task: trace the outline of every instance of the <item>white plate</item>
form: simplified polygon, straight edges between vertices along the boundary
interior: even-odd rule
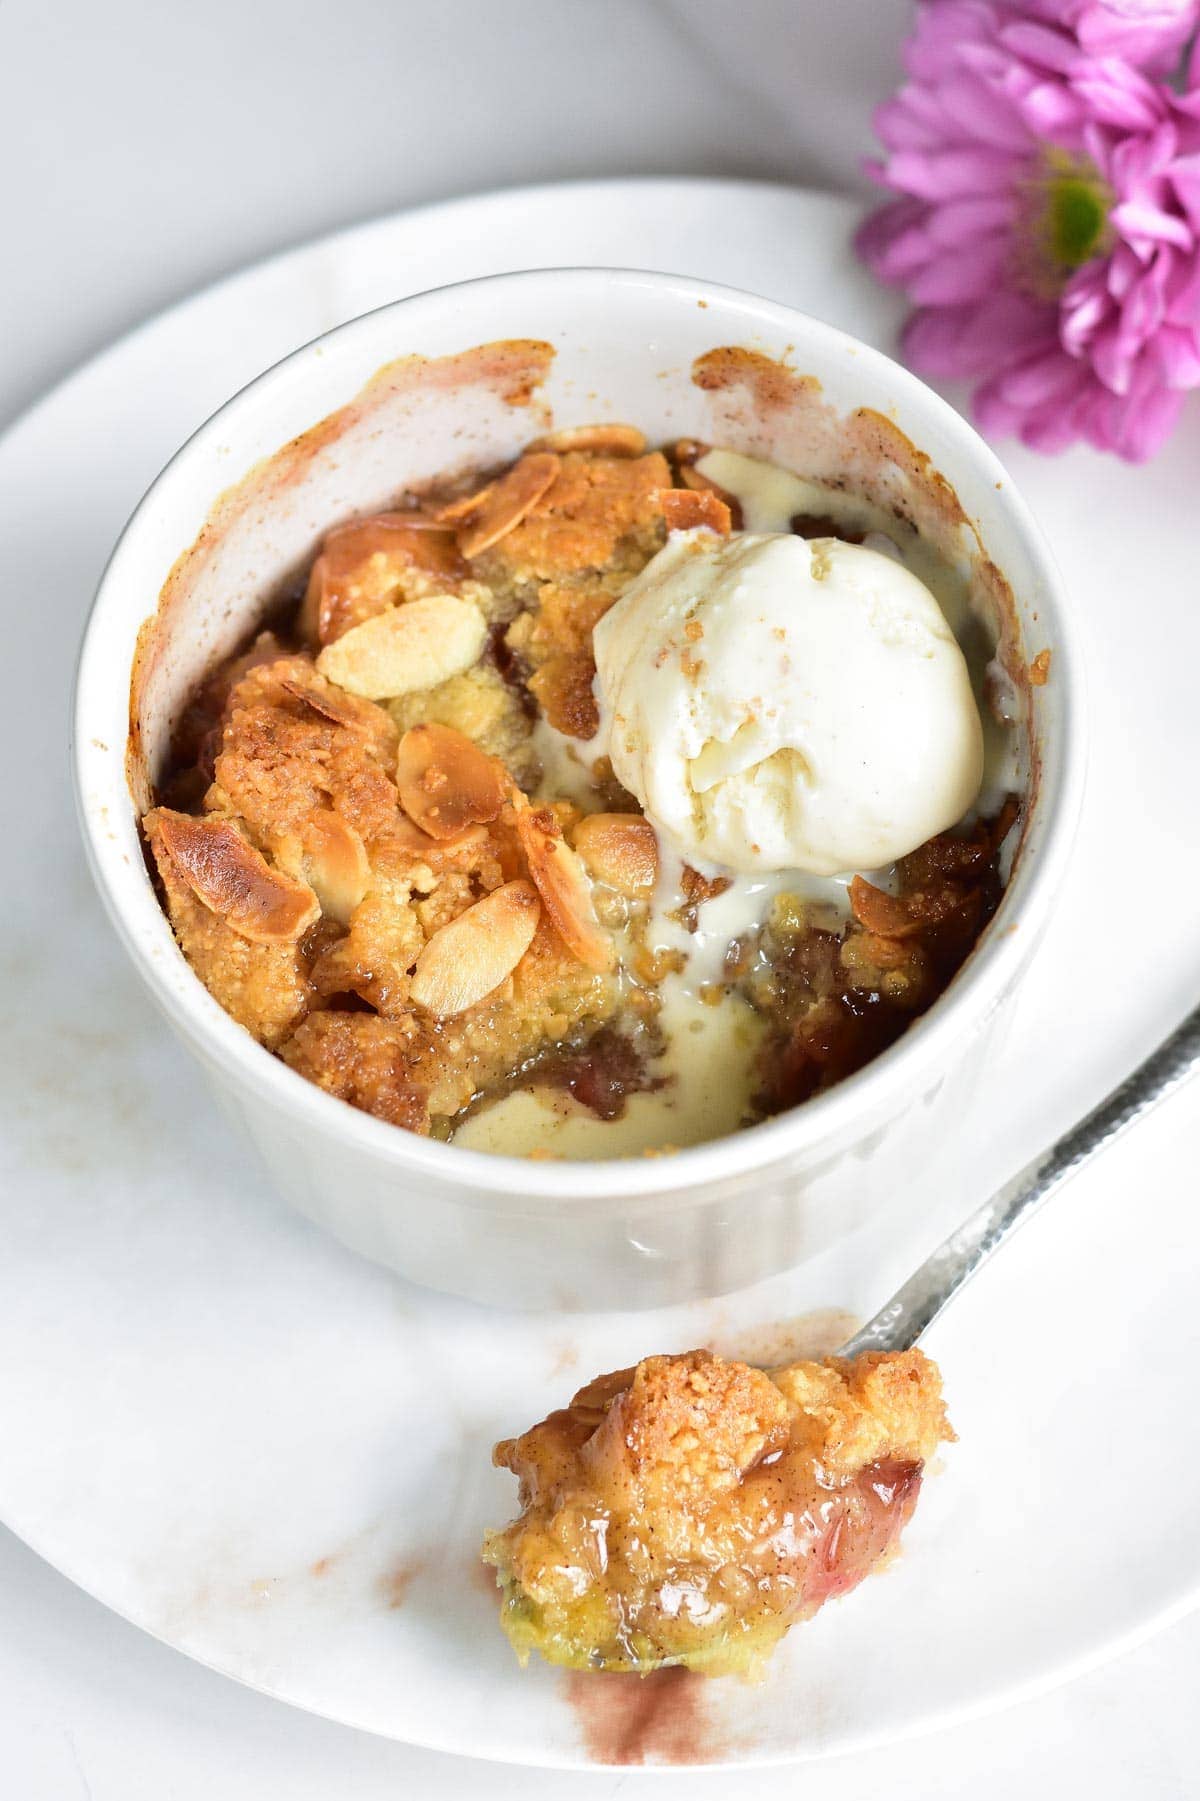
[[[893,1569],[792,1636],[763,1687],[711,1683],[700,1695],[514,1666],[472,1556],[484,1525],[511,1512],[512,1481],[488,1466],[490,1440],[531,1421],[592,1372],[697,1341],[753,1353],[760,1328],[829,1306],[865,1314],[955,1218],[1132,1065],[1200,990],[1200,842],[1193,797],[1200,628],[1193,571],[1196,417],[1150,472],[1079,454],[1058,463],[1012,457],[1092,623],[1098,748],[1079,857],[984,1094],[882,1231],[738,1299],[669,1314],[528,1321],[422,1295],[336,1248],[266,1190],[127,969],[90,889],[76,841],[66,779],[66,698],[76,638],[103,558],[139,492],[186,433],[236,386],[305,338],[404,291],[499,268],[580,261],[652,265],[754,288],[886,343],[897,313],[853,263],[849,203],[764,185],[620,182],[523,191],[440,206],[357,229],[255,268],[155,320],[73,376],[0,441],[0,562],[6,593],[3,819],[6,1112],[0,1248],[0,1517],[69,1576],[131,1619],[202,1660],[296,1704],[402,1740],[483,1757],[557,1765],[638,1757],[751,1763],[853,1749],[994,1706],[1089,1665],[1189,1607],[1200,1590],[1200,1452],[1189,1400],[1197,1348],[1194,1101],[1181,1097],[1083,1179],[988,1272],[934,1336],[959,1431]]]

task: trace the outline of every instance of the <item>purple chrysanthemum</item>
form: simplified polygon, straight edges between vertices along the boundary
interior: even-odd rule
[[[1082,439],[1136,461],[1151,455],[1172,428],[1186,390],[1200,384],[1200,97],[1182,99],[1121,55],[1095,52],[1110,19],[1140,26],[1139,55],[1153,64],[1177,55],[1196,10],[1143,0],[1022,0],[922,0],[905,59],[910,81],[876,114],[876,128],[889,154],[872,172],[900,196],[865,222],[858,247],[879,277],[906,290],[917,306],[905,331],[905,351],[913,365],[933,375],[974,380],[976,414],[985,430],[1016,434],[1035,449],[1057,450]]]

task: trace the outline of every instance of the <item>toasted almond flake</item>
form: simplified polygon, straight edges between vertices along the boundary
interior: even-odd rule
[[[323,809],[312,816],[297,833],[291,835],[276,850],[276,862],[281,868],[309,885],[315,893],[324,916],[345,926],[364,896],[370,877],[370,867],[362,837],[338,814],[331,809]]]
[[[438,518],[458,524],[458,547],[465,557],[475,557],[498,542],[520,523],[553,484],[560,467],[558,458],[549,452],[534,452],[525,455],[503,475],[471,496],[441,508]]]
[[[439,848],[431,836],[423,831],[407,814],[401,813],[388,831],[388,845],[395,844],[398,848],[411,851],[416,855],[427,856]]]
[[[419,955],[410,984],[411,1001],[441,1018],[457,1014],[485,999],[511,974],[534,938],[541,911],[537,893],[527,880],[514,880],[501,886],[433,933]]]
[[[527,805],[517,807],[516,824],[519,841],[533,879],[550,918],[569,950],[587,967],[601,972],[611,969],[615,960],[612,943],[597,921],[588,878],[581,859],[565,841],[554,813],[548,808],[532,808]]]
[[[479,509],[495,487],[495,482],[490,482],[470,493],[436,505],[435,515],[439,524],[448,529],[453,527]]]
[[[400,741],[396,767],[396,783],[404,810],[420,829],[439,841],[453,839],[468,826],[490,822],[498,816],[511,783],[502,764],[457,730],[434,721],[411,728]]]
[[[707,528],[723,536],[728,536],[731,529],[731,509],[711,488],[695,489],[685,488],[661,490],[659,497],[668,531]]]
[[[654,829],[648,820],[637,814],[611,814],[597,813],[581,819],[573,834],[574,845],[594,879],[604,883],[631,899],[648,898],[657,878],[658,862],[657,840]]]
[[[348,522],[330,532],[312,569],[298,621],[301,634],[308,642],[324,645],[334,641],[366,614],[380,610],[392,601],[407,571],[416,570],[452,585],[467,574],[451,528],[434,518],[418,512],[392,512]]]
[[[849,897],[852,912],[856,920],[873,934],[894,939],[903,939],[917,934],[921,930],[920,922],[914,919],[903,901],[878,888],[856,875],[850,884]]]
[[[600,455],[635,457],[643,455],[647,445],[645,434],[637,428],[627,424],[613,423],[596,423],[557,430],[544,436],[533,445],[532,450],[558,453],[585,452]]]
[[[438,685],[474,665],[484,647],[488,629],[476,602],[449,595],[432,595],[391,608],[364,621],[324,648],[316,662],[320,673],[349,692],[373,700],[390,698]]]
[[[280,678],[280,685],[295,698],[308,706],[319,715],[334,723],[352,730],[364,730],[365,722],[356,708],[327,688],[319,690],[288,678]]]
[[[389,849],[408,851],[428,864],[432,858],[440,869],[448,858],[458,858],[481,848],[489,838],[486,825],[473,825],[447,839],[439,840],[424,831],[401,811],[387,831],[385,842]]]
[[[695,466],[686,463],[679,466],[680,480],[685,488],[698,492],[707,492],[713,494],[729,509],[731,526],[736,529],[742,529],[742,514],[740,502],[733,495],[699,471]]]
[[[180,876],[200,900],[241,936],[253,942],[273,944],[297,941],[321,915],[317,897],[309,886],[272,867],[229,821],[211,817],[195,817],[160,807],[147,817],[147,829],[156,837]]]

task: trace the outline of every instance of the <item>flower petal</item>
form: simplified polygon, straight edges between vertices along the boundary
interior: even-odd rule
[[[1122,403],[1114,400],[1097,436],[1091,439],[1102,448],[1111,448],[1124,459],[1133,462],[1145,462],[1161,447],[1175,426],[1183,403],[1183,394],[1164,387],[1151,387],[1142,393],[1131,395]]]
[[[1148,5],[1142,0],[1105,0],[1105,3],[1084,5],[1075,28],[1082,48],[1090,55],[1119,55],[1130,63],[1155,73],[1168,73],[1178,61],[1181,50],[1195,26],[1195,0],[1152,0]]]
[[[1154,335],[1153,350],[1162,378],[1166,385],[1174,389],[1185,390],[1200,386],[1200,335],[1196,330],[1166,324]]]
[[[969,196],[993,196],[1012,176],[1012,159],[1004,153],[985,147],[953,147],[945,150],[925,153],[901,152],[891,157],[887,171],[888,183],[896,190],[931,201],[940,201]]]
[[[988,84],[967,75],[941,82],[938,91],[938,99],[947,119],[960,128],[965,138],[1003,150],[1024,153],[1029,149],[1029,131],[1016,106]]]
[[[1079,58],[1079,45],[1066,33],[1033,23],[1018,22],[1004,27],[999,33],[1000,41],[1016,55],[1047,70],[1067,75]]]
[[[1200,151],[1175,158],[1169,172],[1170,183],[1177,200],[1195,229],[1200,230]]]
[[[1083,121],[1083,110],[1079,100],[1070,89],[1056,83],[1044,83],[1035,88],[1023,98],[1021,105],[1022,115],[1034,135],[1073,150],[1078,142]]]
[[[1055,345],[1055,309],[1002,288],[981,305],[926,309],[913,313],[905,328],[902,341],[906,358],[915,368],[944,379],[967,379],[990,374],[1000,361]]]
[[[903,198],[878,208],[863,220],[855,234],[855,247],[858,253],[879,278],[885,282],[902,283],[914,269],[924,266],[933,248],[926,226],[930,209],[923,203]]]
[[[914,276],[909,284],[909,291],[914,301],[921,305],[952,305],[983,300],[1001,280],[1010,253],[1008,244],[1002,240],[993,240],[957,255],[940,257]]]
[[[999,229],[1012,227],[1019,205],[1014,191],[990,196],[972,197],[948,202],[929,211],[927,227],[931,242],[941,248],[954,247],[992,235]]]
[[[1089,110],[1102,121],[1124,130],[1148,131],[1161,121],[1166,111],[1167,99],[1162,91],[1120,59],[1109,58],[1102,61],[1082,62],[1071,74],[1070,85]]]
[[[1193,232],[1186,222],[1145,201],[1130,200],[1121,203],[1110,213],[1110,222],[1129,242],[1168,243],[1189,251],[1195,243]]]
[[[1062,343],[1069,355],[1083,356],[1092,337],[1107,316],[1112,303],[1104,282],[1102,268],[1092,264],[1078,273],[1064,292],[1061,300],[1060,333]]]

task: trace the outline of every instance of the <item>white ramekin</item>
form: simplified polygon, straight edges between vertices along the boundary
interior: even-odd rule
[[[86,631],[76,683],[74,765],[82,827],[98,888],[141,977],[291,1201],[345,1242],[421,1283],[488,1302],[531,1308],[601,1308],[660,1304],[728,1291],[809,1255],[911,1183],[985,1061],[985,1033],[1032,953],[1060,882],[1081,796],[1084,754],[1081,667],[1060,579],[1037,528],[994,454],[947,404],[889,358],[789,308],[731,290],[658,274],[580,268],[494,277],[413,297],[351,322],[288,357],[232,399],[174,456],[133,515],[105,571]],[[449,469],[508,459],[552,418],[557,426],[609,418],[637,422],[653,441],[691,435],[835,474],[867,479],[975,565],[985,588],[1014,596],[1007,655],[1029,713],[1033,802],[1015,870],[999,912],[953,986],[895,1047],[832,1091],[750,1131],[667,1157],[570,1164],[494,1157],[410,1135],[320,1092],[257,1045],[212,999],[179,954],[145,868],[129,774],[131,670],[139,669],[133,788],[144,799],[143,757],[153,769],[174,709],[200,671],[244,637],[335,521],[385,505],[401,488]],[[805,389],[766,378],[755,388],[696,385],[693,360],[719,346],[742,346],[817,379]],[[504,363],[420,364],[501,340],[545,340],[555,348],[548,376],[531,395]],[[1052,649],[1050,681],[1035,688],[1020,683],[1021,659]]]

